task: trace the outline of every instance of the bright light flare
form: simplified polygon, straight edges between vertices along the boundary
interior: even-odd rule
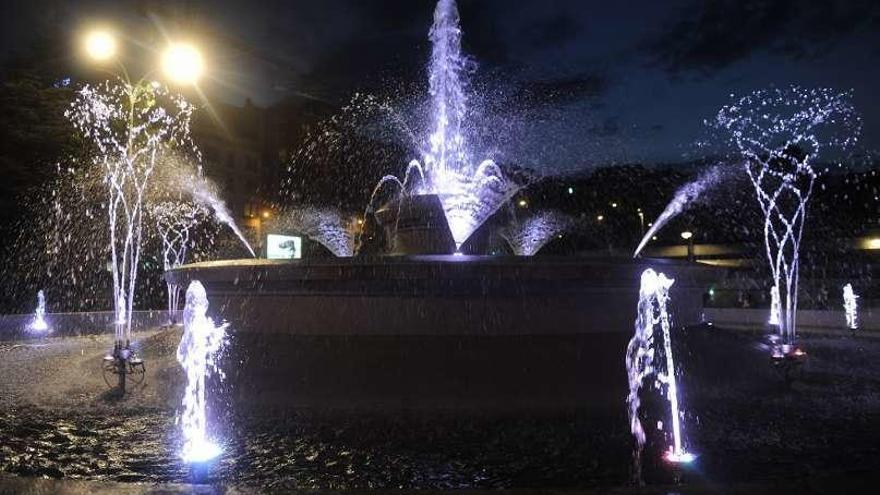
[[[161,63],[163,71],[168,78],[174,82],[180,84],[193,84],[197,82],[204,70],[204,61],[202,56],[198,49],[193,45],[188,43],[173,43],[168,46],[163,54]]]
[[[107,61],[115,56],[117,47],[116,40],[112,33],[106,30],[93,30],[87,34],[84,41],[84,45],[86,53],[92,60],[100,62]]]
[[[183,452],[181,453],[181,457],[187,464],[198,463],[202,463],[218,457],[222,453],[222,449],[218,445],[206,440],[202,440],[197,442],[187,443],[184,448]]]
[[[689,464],[695,460],[697,456],[694,454],[686,451],[676,452],[670,450],[664,455],[664,459],[668,462],[675,464]]]

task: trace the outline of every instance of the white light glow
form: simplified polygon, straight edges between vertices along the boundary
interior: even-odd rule
[[[180,84],[194,84],[202,74],[204,67],[204,62],[201,54],[196,47],[187,43],[173,43],[167,48],[162,57],[162,68],[167,77],[173,81]]]
[[[101,62],[111,59],[116,53],[116,41],[114,37],[109,31],[103,30],[96,30],[88,33],[85,38],[85,50],[87,55],[93,60]]]

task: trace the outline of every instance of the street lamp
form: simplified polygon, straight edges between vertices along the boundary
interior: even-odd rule
[[[695,258],[694,254],[693,233],[689,231],[685,231],[681,232],[681,238],[687,242],[687,260],[692,262]]]
[[[89,58],[95,61],[100,62],[108,61],[115,56],[117,47],[115,38],[110,31],[102,29],[96,29],[86,34],[84,41],[84,45],[85,51]]]
[[[164,72],[167,77],[174,82],[180,84],[195,84],[204,70],[204,62],[201,54],[197,48],[191,44],[187,43],[172,43],[166,49],[162,56],[161,64]]]

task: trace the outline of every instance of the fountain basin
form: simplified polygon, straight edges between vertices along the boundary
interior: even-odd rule
[[[649,266],[676,279],[671,304],[676,326],[700,323],[703,295],[719,271],[697,264],[660,260],[447,256],[399,256],[391,257],[285,261],[265,260],[233,260],[186,265],[165,274],[178,285],[199,279],[207,290],[213,317],[231,322],[228,376],[241,385],[235,388],[241,399],[256,404],[303,407],[434,408],[501,408],[618,407],[628,391],[623,352],[632,333],[640,273]]]

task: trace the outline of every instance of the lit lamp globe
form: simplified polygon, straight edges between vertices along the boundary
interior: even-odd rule
[[[193,45],[186,43],[173,43],[167,48],[163,54],[161,63],[163,71],[168,79],[177,84],[196,84],[204,69],[204,62],[201,53]]]
[[[90,59],[99,62],[107,61],[114,57],[116,53],[116,41],[114,37],[109,31],[103,30],[96,30],[88,33],[85,38],[84,43],[86,53]]]

